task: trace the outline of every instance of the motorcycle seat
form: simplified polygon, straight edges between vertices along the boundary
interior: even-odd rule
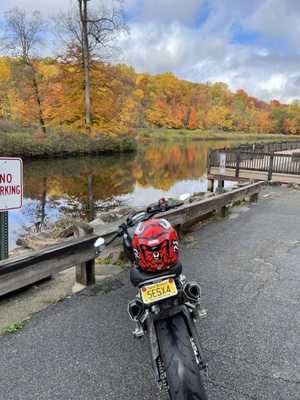
[[[135,287],[139,285],[143,282],[154,278],[159,278],[163,276],[174,275],[179,276],[182,272],[182,264],[179,262],[173,267],[168,270],[155,272],[156,273],[150,272],[146,272],[138,269],[136,265],[134,263],[130,272],[130,278],[131,282]]]

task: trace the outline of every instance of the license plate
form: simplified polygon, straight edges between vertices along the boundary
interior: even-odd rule
[[[145,304],[149,304],[169,297],[175,296],[177,293],[177,288],[174,279],[170,278],[170,279],[162,281],[161,282],[145,286],[141,289],[141,293],[142,299]]]

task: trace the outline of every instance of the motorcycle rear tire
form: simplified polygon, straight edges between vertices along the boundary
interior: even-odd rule
[[[191,345],[190,336],[184,319],[182,315],[176,315],[172,318],[163,320],[157,322],[156,327],[161,357],[168,382],[170,395],[172,400],[208,400],[193,349]]]

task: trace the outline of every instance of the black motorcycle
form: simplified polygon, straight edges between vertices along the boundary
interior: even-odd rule
[[[120,225],[116,233],[106,241],[100,237],[94,245],[98,247],[103,244],[108,245],[118,237],[123,237],[123,247],[126,255],[132,264],[130,275],[131,284],[138,288],[138,295],[128,303],[128,313],[136,325],[133,335],[139,338],[147,333],[153,369],[159,388],[165,391],[167,398],[174,400],[208,400],[200,373],[201,369],[207,374],[208,366],[204,352],[194,321],[198,318],[202,318],[207,315],[200,302],[201,294],[200,286],[194,281],[188,282],[182,272],[182,266],[180,262],[166,270],[158,270],[150,272],[140,269],[137,262],[137,255],[134,250],[133,239],[137,231],[137,226],[145,221],[152,219],[154,215],[183,205],[183,201],[170,204],[164,199],[160,199],[158,204],[150,205],[146,210],[135,213]]]

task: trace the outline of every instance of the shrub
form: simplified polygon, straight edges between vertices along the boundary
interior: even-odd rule
[[[56,156],[77,155],[120,152],[133,151],[137,148],[135,140],[132,136],[124,134],[117,135],[99,134],[93,136],[89,136],[81,133],[55,132],[50,132],[45,135],[19,132],[17,133],[4,133],[0,134],[0,156],[17,156],[25,158],[50,157]]]

